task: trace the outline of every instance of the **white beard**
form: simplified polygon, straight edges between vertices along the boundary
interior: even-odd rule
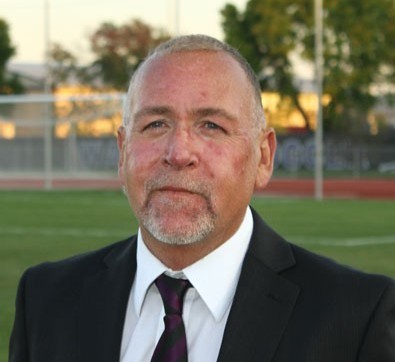
[[[174,181],[170,176],[165,175],[154,179],[156,180],[147,183],[146,188],[147,200],[137,216],[142,226],[156,239],[161,242],[171,245],[188,245],[202,241],[214,230],[215,226],[216,215],[213,210],[210,194],[208,186],[201,182],[194,180],[187,180],[184,178],[178,178]],[[166,185],[170,185],[188,190],[195,194],[205,202],[200,205],[191,204],[190,200],[182,200],[182,198],[175,203],[165,198],[156,200],[154,206],[152,201],[155,191]],[[173,219],[175,223],[164,222],[164,215],[168,213],[175,213]],[[185,216],[183,222],[177,222],[177,214]]]

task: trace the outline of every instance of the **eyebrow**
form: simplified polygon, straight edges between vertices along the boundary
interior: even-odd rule
[[[192,117],[197,118],[203,118],[217,116],[227,119],[233,122],[237,120],[237,117],[233,115],[224,109],[215,107],[208,107],[204,108],[198,108],[191,110],[193,111],[188,112]],[[136,113],[134,117],[135,121],[145,116],[150,116],[154,115],[171,117],[175,118],[177,113],[173,107],[165,106],[153,106],[151,107],[147,107],[140,110]]]
[[[171,107],[165,106],[154,106],[150,107],[146,107],[138,111],[134,116],[134,120],[137,121],[141,118],[147,116],[157,115],[162,116],[174,116],[176,112]]]
[[[194,110],[193,110],[192,114],[197,118],[202,118],[216,116],[227,119],[233,122],[237,120],[237,117],[229,113],[229,112],[222,108],[210,107],[206,108],[201,108]]]

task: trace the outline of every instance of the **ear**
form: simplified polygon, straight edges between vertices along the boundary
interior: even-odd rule
[[[126,132],[125,128],[122,126],[118,128],[117,135],[117,142],[119,154],[118,167],[118,175],[123,186],[124,184],[124,171],[123,173],[125,159],[125,155],[126,137]]]
[[[263,189],[269,182],[273,172],[274,162],[274,158],[277,145],[275,131],[271,128],[262,131],[259,142],[259,147],[260,157],[258,166],[258,170],[256,175],[255,186],[256,189]]]

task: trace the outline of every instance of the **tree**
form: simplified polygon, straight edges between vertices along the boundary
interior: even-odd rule
[[[331,129],[352,130],[366,123],[367,110],[371,108],[376,99],[371,87],[385,83],[389,84],[395,80],[395,49],[392,44],[395,37],[395,8],[392,0],[325,0],[324,23],[324,92],[330,95],[330,101],[324,110],[324,125]],[[238,11],[234,5],[227,4],[221,11],[223,20],[222,24],[226,41],[239,49],[260,76],[262,87],[276,90],[285,96],[290,97],[306,121],[306,128],[311,129],[297,96],[299,92],[295,84],[295,76],[290,57],[296,53],[308,60],[313,62],[314,52],[314,39],[313,0],[249,0],[244,11]],[[360,121],[353,125],[350,119]]]
[[[5,20],[0,19],[0,94],[20,93],[24,90],[22,86],[17,75],[6,75],[6,67],[7,63],[12,56],[15,55],[16,51],[15,47],[11,44],[11,40],[9,34],[9,27]]]
[[[170,38],[163,30],[155,29],[139,20],[133,20],[129,22],[118,26],[108,22],[101,24],[99,28],[94,32],[90,38],[92,51],[97,58],[93,64],[102,78],[105,84],[112,86],[118,89],[125,89],[129,81],[131,75],[148,53],[150,49]]]
[[[49,52],[50,73],[51,81],[51,87],[55,88],[62,84],[67,84],[71,82],[77,82],[82,85],[94,86],[100,83],[100,75],[94,65],[80,65],[77,57],[69,50],[59,43],[52,43]]]
[[[50,62],[50,66],[51,82],[53,87],[66,82],[73,76],[76,76],[78,72],[77,62],[77,58],[68,50],[67,50],[61,45],[57,43],[53,43],[50,48],[49,55]]]

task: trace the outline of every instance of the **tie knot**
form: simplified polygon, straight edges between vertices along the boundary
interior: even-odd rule
[[[190,281],[183,279],[178,279],[170,277],[164,274],[162,274],[154,281],[161,295],[163,302],[165,310],[166,315],[176,314],[181,315],[183,307],[183,300],[186,292],[191,286]]]

